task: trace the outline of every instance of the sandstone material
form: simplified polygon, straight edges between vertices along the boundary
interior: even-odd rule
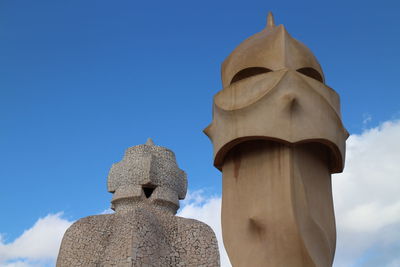
[[[186,174],[176,165],[174,153],[166,148],[154,145],[150,139],[146,144],[132,147],[127,149],[123,160],[113,165],[110,171],[108,179],[108,190],[113,193],[112,204],[115,213],[102,215],[90,216],[79,220],[68,229],[64,236],[57,261],[57,267],[84,266],[198,266],[219,266],[219,254],[215,235],[209,226],[199,221],[174,216],[179,206],[179,199],[184,199],[187,188]]]
[[[266,28],[240,44],[222,64],[222,72],[223,89],[215,95],[213,107],[213,122],[204,130],[214,144],[214,165],[223,172],[222,217],[222,228],[225,247],[233,266],[332,266],[335,249],[336,235],[331,186],[331,174],[343,171],[345,156],[345,144],[348,134],[341,121],[340,104],[339,97],[335,91],[327,86],[319,63],[307,47],[290,36],[283,25],[275,26],[272,15],[269,14]]]

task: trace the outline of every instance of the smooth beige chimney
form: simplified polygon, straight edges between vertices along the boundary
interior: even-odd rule
[[[341,121],[339,94],[325,84],[324,74],[318,61],[306,46],[290,36],[283,25],[276,26],[270,12],[266,28],[247,39],[236,48],[222,64],[222,77],[223,89],[214,96],[212,123],[204,131],[212,141],[214,148],[214,165],[223,173],[222,216],[222,229],[225,248],[234,267],[263,266],[332,266],[335,251],[336,233],[331,184],[331,173],[343,172],[345,156],[345,144],[348,134]]]

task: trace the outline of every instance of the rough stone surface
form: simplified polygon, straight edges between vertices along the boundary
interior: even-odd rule
[[[210,227],[203,223],[195,220],[175,216],[176,212],[179,207],[179,200],[185,197],[187,185],[186,174],[178,168],[173,152],[165,148],[156,146],[149,140],[146,144],[132,147],[127,150],[122,161],[113,165],[110,171],[108,179],[108,190],[113,193],[112,206],[116,213],[102,215],[90,216],[79,220],[68,229],[64,236],[57,261],[57,267],[84,266],[208,266],[219,266],[219,253],[215,235]]]
[[[290,36],[283,25],[276,26],[270,13],[266,28],[247,39],[236,48],[223,63],[221,71],[222,75],[223,89],[215,95],[213,107],[213,122],[204,130],[214,145],[214,164],[222,173],[223,178],[222,209],[222,230],[225,247],[231,262],[234,267],[261,266],[332,266],[335,249],[336,235],[331,185],[331,174],[343,171],[345,155],[345,144],[348,134],[341,121],[339,94],[325,84],[324,76],[318,61],[306,46]]]

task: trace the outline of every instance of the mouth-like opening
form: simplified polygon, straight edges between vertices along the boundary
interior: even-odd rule
[[[157,186],[150,183],[147,184],[143,185],[142,184],[142,189],[146,197],[146,198],[150,198],[154,190]]]

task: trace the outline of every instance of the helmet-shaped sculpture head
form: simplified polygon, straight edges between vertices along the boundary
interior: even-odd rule
[[[348,134],[341,121],[339,95],[325,84],[323,72],[317,60],[311,51],[302,43],[290,36],[283,25],[275,26],[273,17],[270,12],[267,21],[267,26],[260,32],[243,41],[223,62],[221,70],[223,89],[215,95],[213,109],[213,121],[204,131],[212,140],[214,147],[214,165],[221,170],[225,157],[232,148],[242,142],[253,140],[270,140],[293,144],[309,142],[316,142],[327,146],[331,152],[333,158],[331,172],[341,172],[344,166],[345,148],[345,142]]]
[[[187,180],[185,172],[178,167],[176,161],[174,153],[170,150],[160,146],[154,145],[150,138],[145,144],[131,147],[126,150],[124,157],[120,162],[113,164],[108,176],[108,191],[114,194],[111,202],[113,208],[118,201],[126,199],[133,199],[136,201],[144,201],[156,205],[161,205],[171,207],[174,212],[179,208],[179,200],[185,198],[187,187]]]
[[[324,76],[319,63],[311,51],[302,43],[290,36],[283,25],[275,26],[272,13],[268,13],[267,26],[260,32],[252,36],[240,44],[226,59],[223,63],[221,72],[223,85],[224,88],[233,83],[238,81],[258,74],[285,69],[289,69],[294,70],[313,78],[324,83]]]

